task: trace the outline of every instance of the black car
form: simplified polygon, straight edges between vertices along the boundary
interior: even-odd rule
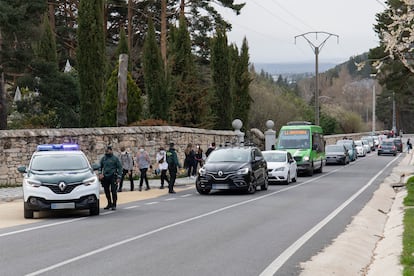
[[[345,145],[326,145],[325,150],[326,164],[347,164],[350,162],[350,158],[349,153]]]
[[[396,156],[397,152],[397,148],[394,142],[394,139],[390,138],[392,139],[384,139],[378,147],[378,155],[387,154],[391,154],[395,156]]]
[[[251,194],[255,193],[257,186],[261,186],[261,190],[267,190],[268,186],[267,164],[261,152],[257,147],[251,146],[245,147],[225,147],[214,150],[209,156],[202,168],[200,168],[196,182],[196,189],[201,194],[209,194],[211,190],[237,190],[244,191]]]

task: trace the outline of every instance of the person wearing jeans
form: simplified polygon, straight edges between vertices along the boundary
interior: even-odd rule
[[[146,185],[146,190],[150,190],[150,188],[147,176],[147,172],[150,166],[150,161],[149,154],[145,151],[143,147],[141,147],[136,157],[136,160],[137,166],[140,171],[140,178],[139,191],[143,190],[142,189],[143,184],[144,180]]]

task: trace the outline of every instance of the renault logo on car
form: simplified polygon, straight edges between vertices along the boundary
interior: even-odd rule
[[[221,176],[219,177],[223,176],[223,172],[222,171],[218,171],[218,176]]]
[[[63,182],[60,182],[59,185],[58,184],[60,190],[63,191],[64,191],[67,185]]]

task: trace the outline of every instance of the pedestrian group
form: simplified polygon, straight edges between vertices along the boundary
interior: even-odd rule
[[[114,155],[112,145],[107,145],[105,152],[100,161],[99,179],[104,190],[107,201],[106,209],[116,210],[117,198],[117,192],[122,192],[124,180],[127,178],[130,183],[130,191],[134,191],[134,176],[133,174],[134,168],[140,171],[139,178],[140,178],[138,190],[141,191],[144,184],[146,185],[145,191],[151,190],[148,179],[148,170],[153,169],[150,156],[142,145],[139,149],[134,159],[133,153],[127,151],[124,146],[121,147],[119,156]],[[167,151],[164,147],[160,147],[155,157],[156,165],[155,173],[160,175],[160,189],[164,189],[166,183],[168,186],[168,193],[175,194],[174,187],[178,171],[183,168],[178,158],[174,143],[170,143]],[[190,142],[185,150],[184,168],[187,170],[187,177],[191,178],[195,178],[197,173],[197,169],[202,167],[206,158],[215,148],[215,143],[213,142],[205,153],[203,151],[200,145],[196,146],[194,151],[193,146]]]

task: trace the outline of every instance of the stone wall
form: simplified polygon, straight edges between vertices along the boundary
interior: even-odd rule
[[[78,143],[87,156],[91,163],[99,163],[100,157],[104,154],[105,148],[110,143],[113,147],[114,153],[118,154],[121,146],[125,146],[129,152],[136,153],[141,145],[145,147],[153,161],[160,146],[168,148],[169,142],[174,142],[181,163],[184,158],[184,149],[188,143],[199,144],[205,152],[209,145],[214,142],[218,145],[228,142],[233,142],[237,141],[233,131],[222,131],[166,126],[153,126],[151,127],[131,127],[97,128],[51,129],[4,130],[0,130],[0,149],[2,153],[0,157],[0,186],[17,185],[21,183],[22,175],[17,172],[17,167],[24,165],[28,166],[32,153],[35,151],[38,144],[63,143]]]

